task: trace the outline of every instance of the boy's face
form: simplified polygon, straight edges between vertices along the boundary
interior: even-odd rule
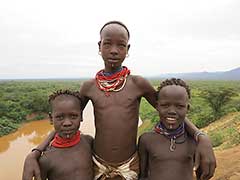
[[[159,113],[160,119],[167,129],[174,129],[178,128],[180,124],[184,121],[186,114],[189,108],[188,100],[188,95],[185,88],[180,86],[174,85],[170,85],[163,87],[160,91],[158,95],[158,104],[157,108]]]
[[[110,24],[105,27],[104,28],[101,33],[101,40],[99,43],[99,51],[101,52],[105,65],[105,69],[108,70],[112,71],[120,67],[126,56],[128,52],[128,50],[130,46],[128,43],[128,34],[125,28],[118,24]]]
[[[81,109],[79,100],[75,97],[70,95],[60,95],[53,100],[51,104],[52,104],[52,113],[50,118],[53,123],[55,129],[59,136],[63,138],[70,138],[76,133],[80,126],[80,123],[82,119],[81,114]]]

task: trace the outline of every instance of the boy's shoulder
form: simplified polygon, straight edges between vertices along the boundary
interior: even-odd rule
[[[129,75],[129,79],[133,84],[142,89],[142,88],[146,88],[146,87],[150,86],[150,82],[146,79],[143,77],[139,75]]]
[[[128,76],[133,82],[137,83],[141,83],[143,81],[148,81],[146,79],[139,75],[130,75]]]
[[[80,94],[83,96],[89,95],[90,92],[96,92],[97,88],[96,84],[96,80],[92,78],[92,79],[87,80],[81,83],[80,86]]]
[[[91,78],[91,79],[84,81],[81,83],[81,87],[88,88],[94,85],[95,85],[96,81],[94,78]]]
[[[152,137],[156,136],[156,133],[153,131],[150,131],[146,132],[141,135],[140,134],[139,141],[139,142],[144,143],[148,142],[151,138],[152,140]]]

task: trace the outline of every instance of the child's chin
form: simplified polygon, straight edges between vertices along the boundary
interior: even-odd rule
[[[71,132],[73,133],[65,133],[61,134],[61,137],[64,139],[71,139],[75,133],[76,132]]]
[[[177,129],[179,125],[175,123],[169,123],[165,124],[165,125],[168,130],[172,130]]]

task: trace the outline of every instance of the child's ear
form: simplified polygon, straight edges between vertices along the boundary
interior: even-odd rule
[[[187,110],[190,110],[191,105],[192,104],[188,103],[187,108]]]
[[[100,51],[101,41],[98,42],[99,51]]]
[[[50,122],[50,124],[53,124],[53,120],[51,112],[48,113],[48,114]]]
[[[130,48],[130,44],[128,44],[127,48],[128,52]]]
[[[80,116],[80,122],[84,121],[83,120],[83,111],[81,111]]]

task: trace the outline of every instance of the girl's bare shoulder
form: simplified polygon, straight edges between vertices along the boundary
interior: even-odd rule
[[[94,139],[92,136],[84,134],[81,134],[81,138],[84,142],[92,147]]]

